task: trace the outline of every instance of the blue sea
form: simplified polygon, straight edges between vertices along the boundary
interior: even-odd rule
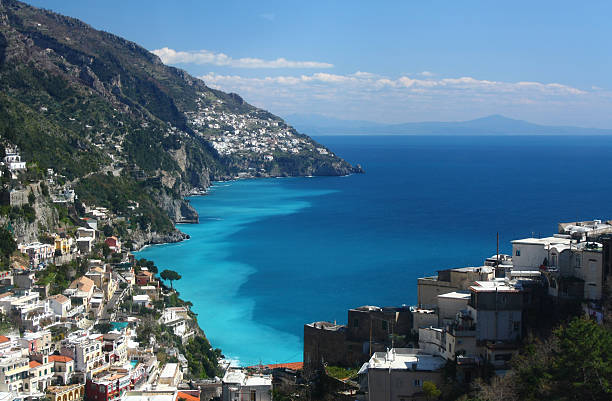
[[[612,218],[612,137],[508,136],[324,136],[315,138],[349,162],[362,164],[367,174],[336,177],[260,179],[215,183],[208,196],[189,199],[200,215],[200,225],[179,225],[192,238],[182,243],[148,247],[136,256],[154,260],[160,269],[175,269],[184,277],[174,284],[184,299],[192,301],[199,323],[214,347],[220,347],[226,356],[244,365],[301,361],[303,324],[319,320],[346,322],[348,308],[364,305],[390,306],[416,303],[416,278],[447,268],[479,265],[496,251],[496,235],[499,231],[501,249],[508,254],[513,238],[554,234],[558,222],[580,219]]]

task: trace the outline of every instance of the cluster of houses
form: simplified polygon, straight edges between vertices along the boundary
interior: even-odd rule
[[[512,255],[497,254],[486,259],[482,266],[454,268],[438,271],[437,276],[418,278],[418,300],[416,306],[386,307],[366,306],[349,310],[347,325],[325,322],[316,322],[304,325],[304,367],[306,371],[315,371],[325,365],[361,366],[358,377],[363,400],[383,400],[418,399],[424,397],[423,384],[427,381],[440,385],[444,382],[444,367],[451,361],[456,367],[456,381],[468,382],[490,370],[502,376],[509,367],[509,361],[518,352],[521,341],[527,333],[530,313],[543,300],[558,308],[570,301],[580,304],[584,312],[598,321],[602,320],[601,303],[603,293],[611,288],[612,258],[612,221],[595,220],[559,224],[558,233],[546,238],[526,238],[512,241]]]
[[[35,271],[28,268],[1,272],[0,308],[3,318],[15,325],[15,331],[0,337],[0,396],[12,400],[30,400],[50,398],[54,401],[68,401],[85,398],[91,400],[141,399],[152,396],[169,401],[180,399],[199,399],[200,390],[180,389],[183,374],[188,368],[187,359],[176,351],[179,363],[170,363],[160,366],[152,347],[142,347],[136,340],[136,328],[139,323],[138,318],[122,308],[125,300],[137,307],[137,299],[147,297],[143,307],[152,308],[152,302],[162,297],[162,290],[156,277],[145,268],[135,272],[133,256],[126,254],[127,259],[113,266],[100,260],[88,260],[89,268],[84,275],[77,278],[60,294],[48,295],[49,285],[38,285]],[[172,328],[173,333],[185,342],[194,336],[193,323],[186,307],[168,307],[161,310],[160,323]],[[101,333],[97,328],[100,323],[110,324],[112,329]]]
[[[167,328],[185,344],[197,335],[197,325],[187,306],[166,306],[163,300],[171,295],[147,267],[139,266],[133,255],[122,248],[121,240],[114,236],[106,236],[98,230],[96,223],[76,229],[74,236],[55,234],[46,237],[53,239],[53,243],[37,243],[19,244],[18,248],[29,262],[18,266],[14,263],[5,271],[0,272],[0,316],[2,321],[11,323],[12,330],[0,337],[0,398],[13,401],[47,399],[54,401],[71,401],[81,399],[100,401],[121,400],[139,401],[153,399],[157,401],[200,400],[205,393],[208,398],[271,400],[272,376],[259,370],[229,367],[229,363],[223,363],[225,374],[198,387],[191,386],[182,376],[190,370],[187,358],[175,347],[157,342],[154,334],[149,338],[146,346],[138,342],[136,330],[141,323],[139,317],[144,310],[154,311],[160,325]],[[49,264],[62,265],[76,258],[87,263],[87,269],[58,294],[50,282],[40,280]],[[99,244],[106,244],[111,252],[113,262],[93,258],[92,251]],[[109,217],[104,208],[90,208],[88,223],[98,222]],[[174,362],[163,363],[156,357],[160,351]]]
[[[82,257],[90,254],[93,250],[96,243],[100,240],[99,233],[95,228],[85,227],[79,227],[76,231],[74,237],[64,232],[60,234],[54,233],[48,236],[52,243],[31,242],[29,243],[19,243],[18,248],[20,252],[28,256],[29,263],[28,267],[34,270],[43,268],[49,263],[53,263],[58,265],[66,263],[78,257]],[[107,245],[112,253],[122,254],[121,240],[115,236],[109,236],[104,239],[103,243]]]
[[[202,132],[219,154],[224,155],[240,154],[245,155],[259,155],[265,162],[274,160],[273,154],[278,152],[296,154],[306,151],[310,152],[316,151],[322,154],[329,154],[328,150],[322,147],[315,148],[312,142],[295,134],[290,127],[281,121],[273,119],[268,116],[259,116],[256,110],[246,114],[236,114],[231,112],[226,108],[221,100],[217,100],[206,106],[206,95],[202,94],[198,100],[198,111],[187,113],[190,122],[198,132]]]
[[[5,155],[0,163],[0,167],[5,167],[11,172],[12,178],[16,178],[16,175],[18,172],[26,170],[26,162],[21,160],[21,156],[17,147],[5,147]],[[4,169],[0,168],[0,177],[3,173],[3,170]]]

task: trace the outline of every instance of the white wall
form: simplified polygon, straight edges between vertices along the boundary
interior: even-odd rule
[[[517,244],[513,243],[512,259],[513,265],[515,269],[528,268],[539,268],[544,260],[544,259],[548,257],[548,252],[546,248],[543,244]],[[517,255],[517,251],[520,251],[520,255]]]

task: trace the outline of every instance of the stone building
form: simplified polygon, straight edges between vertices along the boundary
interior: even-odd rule
[[[412,334],[412,317],[410,307],[391,307],[363,306],[348,310],[348,323],[343,325],[327,322],[316,322],[304,325],[304,370],[318,369],[323,363],[351,367],[358,366],[367,361],[373,352],[386,350],[397,342],[405,341],[406,336]]]

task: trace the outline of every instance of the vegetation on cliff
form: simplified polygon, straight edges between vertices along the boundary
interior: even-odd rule
[[[612,331],[590,319],[577,318],[556,328],[550,337],[543,341],[534,338],[525,346],[520,355],[512,359],[512,368],[504,377],[494,378],[492,383],[481,385],[476,397],[471,399],[484,401],[511,400],[609,400],[612,396]]]
[[[0,138],[19,147],[30,168],[41,174],[49,168],[63,176],[62,183],[76,186],[77,193],[83,200],[125,212],[127,200],[138,202],[142,210],[130,217],[133,224],[146,225],[146,232],[169,232],[172,221],[196,221],[195,212],[181,200],[191,189],[207,187],[211,180],[232,178],[241,173],[249,176],[292,175],[337,175],[353,172],[352,166],[330,153],[314,151],[323,148],[307,137],[298,134],[278,117],[250,105],[236,94],[228,94],[207,87],[204,82],[178,69],[164,65],[158,57],[136,44],[108,33],[96,30],[82,22],[12,0],[3,0],[0,4]],[[235,157],[220,155],[211,142],[211,135],[218,139],[238,128],[229,126],[222,115],[205,129],[197,128],[192,121],[213,106],[222,113],[230,113],[232,117],[265,121],[310,144],[298,155],[287,151],[274,154],[273,160],[264,160],[258,154],[248,153]],[[253,136],[261,132],[253,130]]]

